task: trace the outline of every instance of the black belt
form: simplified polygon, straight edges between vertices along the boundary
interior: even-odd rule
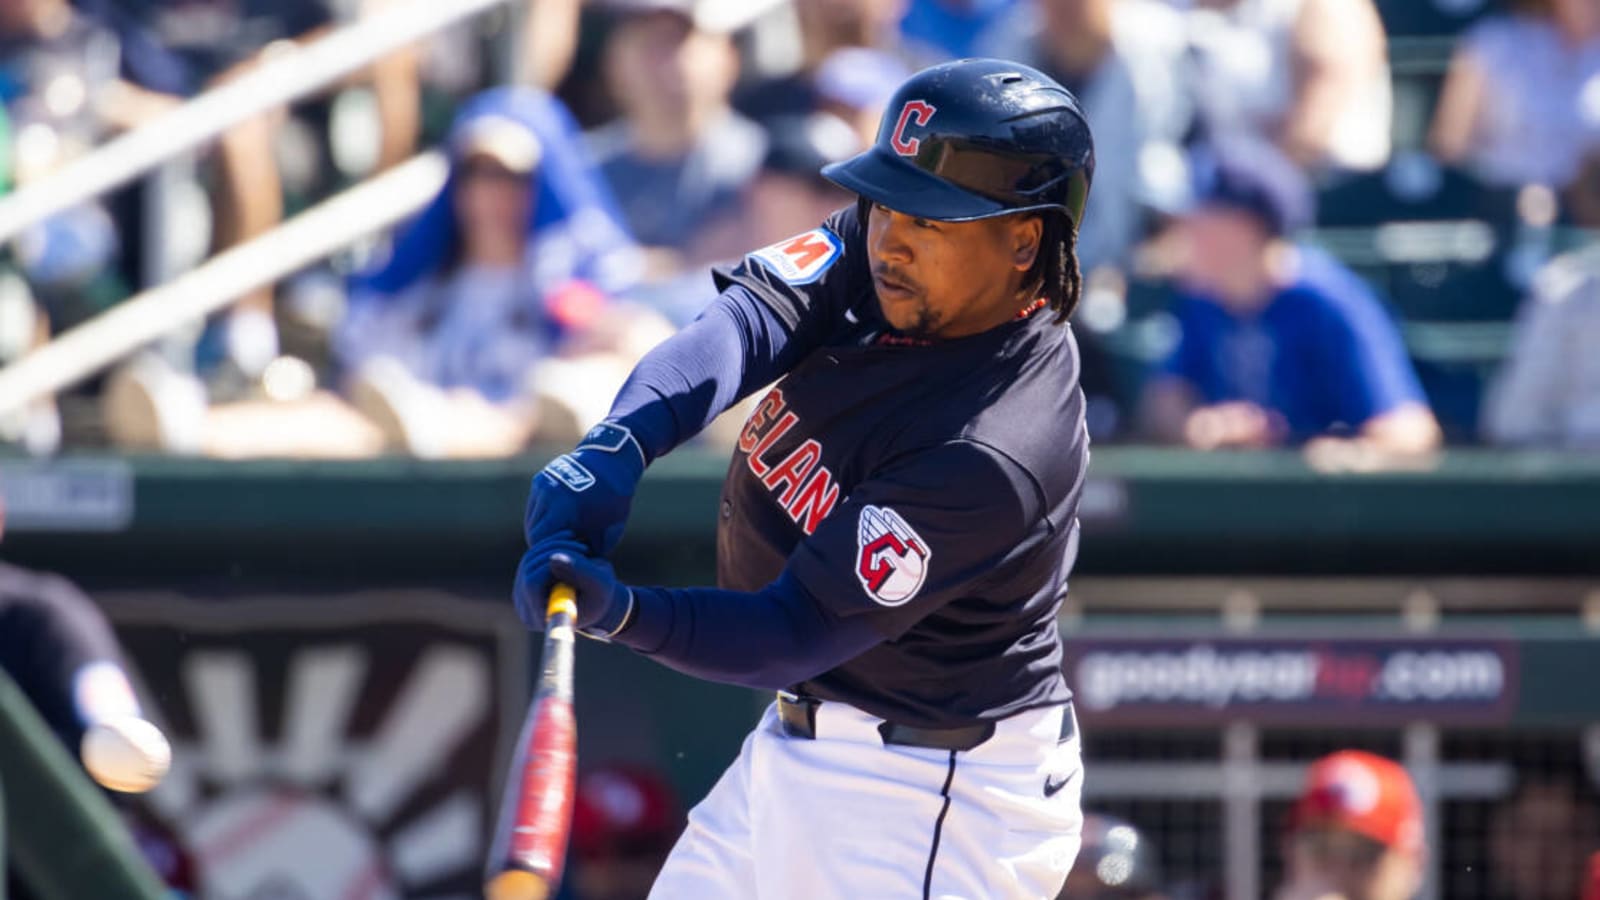
[[[947,729],[920,728],[886,721],[877,726],[884,744],[954,751],[972,750],[992,737],[996,729],[994,721]],[[778,720],[784,733],[791,738],[816,739],[816,710],[824,701],[817,698],[801,696],[786,691],[777,693]],[[1059,741],[1064,742],[1076,737],[1075,717],[1070,702],[1064,708]]]

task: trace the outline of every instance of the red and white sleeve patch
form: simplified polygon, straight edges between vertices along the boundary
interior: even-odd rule
[[[796,285],[814,282],[842,255],[842,240],[827,229],[819,228],[752,252],[749,257],[759,262],[787,283]]]
[[[858,549],[857,576],[867,594],[877,603],[891,607],[903,605],[916,595],[924,583],[932,550],[901,516],[890,508],[867,505],[862,508],[858,525]]]

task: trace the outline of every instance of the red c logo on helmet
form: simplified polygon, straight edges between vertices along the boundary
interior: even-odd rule
[[[921,100],[912,100],[905,103],[900,112],[890,141],[894,151],[903,156],[911,156],[916,154],[920,146],[920,138],[905,138],[904,133],[909,123],[921,127],[926,126],[936,111],[935,107]]]

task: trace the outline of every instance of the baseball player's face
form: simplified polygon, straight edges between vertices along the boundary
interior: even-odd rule
[[[1037,216],[1017,215],[957,223],[919,219],[873,204],[868,218],[867,243],[875,289],[885,319],[901,332],[928,337],[953,338],[979,333],[1004,323],[1037,298],[1021,296],[1021,285],[1039,250],[1042,222]]]
[[[1309,830],[1293,836],[1288,849],[1289,884],[1278,895],[1281,900],[1309,900],[1333,895],[1351,900],[1412,900],[1421,886],[1421,859],[1392,849],[1359,834],[1338,828]]]

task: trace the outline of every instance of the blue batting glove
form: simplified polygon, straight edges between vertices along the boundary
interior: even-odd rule
[[[627,427],[612,423],[602,423],[589,431],[574,450],[555,459],[533,478],[525,516],[525,538],[530,549],[567,531],[585,546],[585,554],[607,556],[621,539],[633,495],[647,463],[642,449]]]
[[[524,567],[546,564],[553,580],[573,587],[577,595],[577,613],[574,624],[579,632],[600,640],[608,640],[630,623],[633,600],[631,591],[618,581],[611,565],[604,560],[557,551],[539,561],[524,557]],[[544,629],[544,604],[549,592],[535,594],[524,589],[524,580],[519,578],[517,589],[517,607],[525,623],[537,630]]]
[[[523,623],[530,629],[543,631],[548,597],[556,581],[550,569],[550,559],[557,552],[580,557],[588,552],[571,532],[562,532],[556,536],[545,539],[524,553],[518,568],[513,591],[514,606]]]

